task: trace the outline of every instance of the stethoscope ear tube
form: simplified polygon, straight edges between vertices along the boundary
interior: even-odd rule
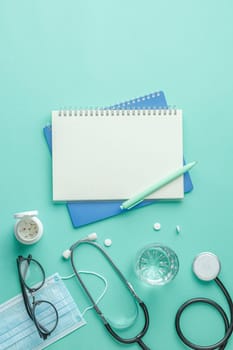
[[[146,333],[148,329],[149,325],[149,315],[148,310],[146,306],[137,295],[131,285],[126,279],[107,253],[106,253],[104,249],[96,243],[91,241],[87,239],[83,239],[75,243],[71,246],[69,250],[70,252],[71,262],[74,272],[80,283],[90,300],[95,310],[100,317],[104,325],[110,334],[117,340],[122,343],[127,344],[137,343],[142,349],[146,350],[150,350],[150,348],[146,346],[142,340],[142,338]],[[82,244],[86,244],[85,243],[90,245],[98,249],[104,256],[119,276],[130,292],[132,296],[135,300],[142,310],[144,315],[144,325],[142,329],[135,337],[131,338],[123,338],[116,333],[106,319],[101,311],[96,304],[94,300],[83,281],[74,263],[73,253],[75,249]]]
[[[120,342],[127,344],[138,343],[142,349],[143,348],[145,350],[150,350],[150,348],[145,345],[142,340],[143,335],[144,336],[148,329],[149,325],[149,315],[148,310],[144,302],[140,301],[139,304],[143,312],[144,316],[145,323],[143,328],[140,333],[136,336],[135,337],[126,339],[119,336],[112,328],[108,322],[105,323],[105,326],[110,334],[117,340]]]

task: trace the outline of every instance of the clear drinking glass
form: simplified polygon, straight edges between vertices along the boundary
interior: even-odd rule
[[[168,247],[158,243],[153,243],[146,246],[137,253],[136,260],[136,264],[135,268],[137,276],[143,281],[150,285],[163,285],[171,281],[176,275],[179,269],[179,263],[178,258],[176,254],[173,250]]]

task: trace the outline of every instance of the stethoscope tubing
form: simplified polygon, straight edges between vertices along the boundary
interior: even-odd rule
[[[214,280],[219,287],[223,293],[227,301],[229,307],[230,313],[230,322],[226,313],[220,305],[211,299],[207,298],[194,298],[187,301],[181,305],[177,312],[175,320],[175,325],[177,333],[180,338],[186,345],[195,350],[213,350],[219,348],[220,350],[224,350],[227,344],[227,342],[231,335],[233,331],[233,303],[231,297],[226,288],[218,277]],[[214,307],[218,311],[222,318],[224,323],[225,329],[225,334],[223,338],[215,344],[206,346],[202,346],[194,343],[188,340],[184,335],[181,329],[180,323],[180,319],[183,312],[187,307],[195,303],[206,303]]]
[[[143,342],[141,338],[144,336],[149,326],[149,316],[148,311],[146,305],[142,302],[140,302],[139,305],[142,309],[145,316],[145,323],[143,328],[141,331],[136,337],[132,338],[125,339],[119,336],[112,328],[108,322],[104,324],[106,325],[105,326],[109,332],[114,338],[120,342],[127,344],[131,344],[137,342],[144,350],[149,349]]]
[[[81,285],[91,302],[93,307],[99,316],[109,333],[117,340],[122,343],[127,344],[137,343],[142,349],[146,350],[150,350],[150,348],[146,346],[142,340],[142,338],[146,333],[148,329],[149,325],[149,313],[147,308],[143,301],[139,298],[130,284],[110,257],[104,250],[103,248],[96,243],[88,240],[89,239],[85,239],[75,242],[70,248],[71,253],[70,257],[73,270]],[[85,284],[82,279],[75,265],[74,260],[74,250],[82,244],[88,244],[93,246],[99,250],[105,257],[109,262],[113,268],[117,273],[132,295],[136,300],[136,301],[142,310],[143,311],[145,323],[142,329],[135,337],[131,338],[123,338],[116,333],[111,326],[95,302],[93,298]]]

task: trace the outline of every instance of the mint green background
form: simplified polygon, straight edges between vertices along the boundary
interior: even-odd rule
[[[48,276],[57,271],[64,275],[71,273],[71,265],[61,259],[61,253],[75,241],[93,231],[98,233],[100,245],[106,237],[114,241],[108,252],[148,306],[151,319],[150,328],[144,340],[153,349],[170,349],[177,350],[185,348],[175,333],[174,318],[177,309],[186,299],[197,296],[204,296],[213,298],[227,308],[224,299],[214,283],[206,284],[197,281],[190,270],[194,256],[202,251],[212,251],[218,255],[222,263],[222,279],[233,294],[232,269],[233,223],[232,219],[233,177],[232,148],[233,120],[232,104],[233,96],[233,4],[231,0],[216,1],[154,0],[143,1],[37,0],[0,0],[0,157],[1,161],[0,184],[0,278],[1,282],[0,303],[5,301],[20,292],[15,261],[17,255],[30,253],[42,263]],[[180,203],[156,203],[148,207],[78,229],[73,228],[65,205],[52,204],[51,185],[51,158],[44,140],[42,130],[43,126],[50,122],[50,112],[54,109],[109,105],[146,94],[163,89],[169,103],[184,110],[184,153],[187,161],[197,160],[198,164],[191,173],[195,189]],[[160,242],[168,245],[177,252],[180,262],[180,273],[171,284],[161,288],[147,288],[136,280],[133,270],[133,262],[137,250],[150,242]],[[116,342],[108,335],[94,312],[90,311],[85,316],[87,325],[50,347],[52,349],[138,349],[137,345],[125,346]],[[219,317],[211,310],[202,306],[187,313],[186,331],[194,341],[206,344],[217,341],[223,332]],[[13,237],[14,212],[38,209],[45,229],[43,239],[35,245],[30,247],[20,245]],[[88,303],[76,283],[70,281],[66,283],[74,295],[81,311]],[[153,230],[154,222],[161,222],[162,228],[158,233]],[[178,223],[182,229],[178,236],[175,228]],[[112,299],[113,308],[118,309],[118,302]],[[232,339],[227,348],[233,349]]]

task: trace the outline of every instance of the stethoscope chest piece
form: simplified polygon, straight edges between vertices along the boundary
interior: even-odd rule
[[[198,255],[195,258],[193,262],[193,271],[196,276],[201,280],[206,281],[210,281],[215,279],[219,274],[221,269],[221,265],[219,260],[217,256],[214,254],[210,252],[203,252]]]
[[[204,350],[225,349],[228,340],[232,334],[233,330],[233,302],[229,293],[224,285],[221,281],[218,276],[221,269],[221,265],[219,260],[217,256],[210,252],[202,252],[195,257],[192,268],[194,273],[200,280],[205,281],[214,281],[220,289],[224,295],[226,299],[227,303],[229,307],[229,316],[219,304],[212,299],[199,297],[190,299],[181,305],[177,312],[175,320],[175,324],[177,333],[181,340],[189,347],[196,350]],[[192,305],[197,303],[208,304],[215,308],[222,318],[225,328],[225,333],[223,337],[217,342],[211,345],[206,346],[202,346],[194,343],[187,338],[186,337],[181,329],[180,320],[184,310],[191,305]]]

